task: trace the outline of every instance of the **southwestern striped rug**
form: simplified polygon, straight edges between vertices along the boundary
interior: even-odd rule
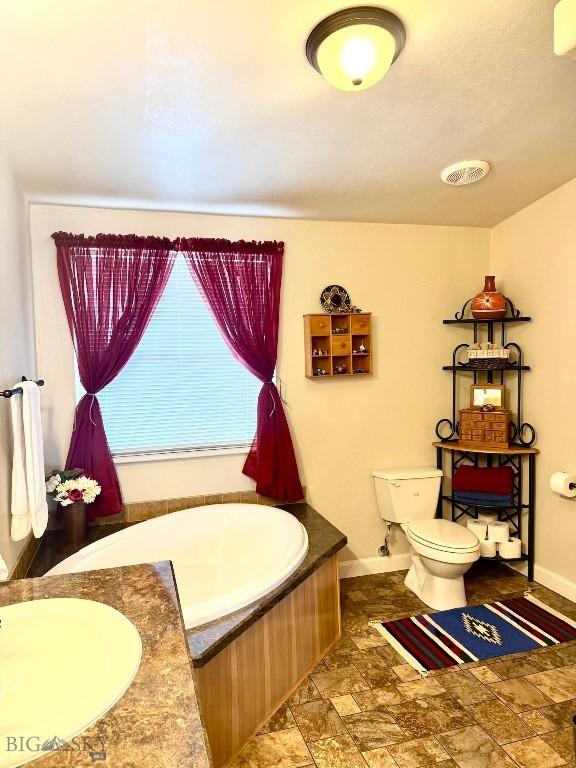
[[[564,643],[576,640],[576,622],[555,611],[527,593],[525,596],[428,614],[422,614],[391,621],[371,623],[410,665],[422,673],[476,661]]]

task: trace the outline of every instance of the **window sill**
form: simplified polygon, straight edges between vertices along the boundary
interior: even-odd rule
[[[172,451],[148,452],[112,455],[114,464],[124,464],[139,463],[163,461],[197,459],[228,455],[242,455],[247,456],[250,449],[250,445],[243,445],[241,446],[231,446],[216,448],[195,449]]]

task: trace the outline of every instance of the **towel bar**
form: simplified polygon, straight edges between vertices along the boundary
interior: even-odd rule
[[[0,396],[7,398],[9,398],[17,394],[22,394],[22,387],[17,387],[13,389],[7,389],[1,392],[0,391]],[[39,387],[44,386],[44,380],[40,379],[35,382]],[[27,377],[22,377],[22,381],[27,381]]]

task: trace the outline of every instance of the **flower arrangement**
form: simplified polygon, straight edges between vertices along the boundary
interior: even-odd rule
[[[62,506],[67,506],[71,504],[82,502],[87,503],[93,503],[100,492],[101,488],[97,481],[85,475],[84,471],[80,469],[72,470],[56,470],[49,474],[46,479],[46,490],[48,495],[55,500]]]

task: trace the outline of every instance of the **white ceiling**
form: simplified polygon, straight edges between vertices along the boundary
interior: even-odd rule
[[[303,52],[307,34],[317,21],[344,5],[334,0],[79,0],[0,0],[0,137],[31,200],[39,200],[328,219],[491,226],[576,175],[576,63],[553,55],[552,29],[554,0],[392,0],[380,3],[402,17],[409,31],[405,49],[385,79],[373,89],[355,95],[333,89],[310,67]],[[475,186],[453,189],[440,183],[439,171],[450,162],[471,158],[491,161],[494,172]]]

